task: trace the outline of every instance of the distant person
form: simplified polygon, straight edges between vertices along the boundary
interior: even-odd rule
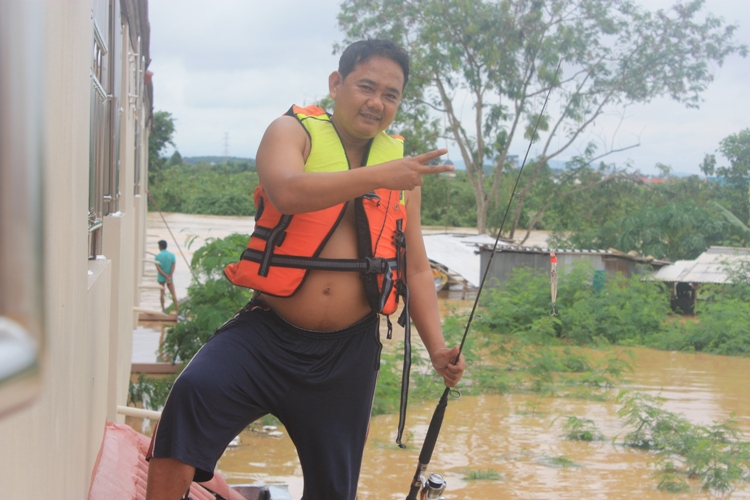
[[[161,239],[158,243],[160,253],[156,255],[155,260],[158,273],[157,278],[158,282],[161,286],[160,295],[160,299],[162,311],[166,314],[165,303],[165,285],[170,291],[174,305],[176,315],[179,314],[178,305],[173,280],[173,275],[176,263],[176,259],[175,255],[167,250],[167,242]]]
[[[396,116],[409,73],[409,57],[404,50],[388,40],[358,40],[346,48],[328,82],[334,108],[332,116],[317,106],[294,107],[269,125],[256,154],[260,184],[255,193],[257,212],[255,229],[240,261],[224,269],[230,282],[256,290],[253,299],[214,333],[175,381],[153,438],[147,489],[147,500],[178,500],[193,481],[207,481],[229,442],[249,424],[269,413],[279,418],[296,447],[304,478],[303,500],[355,500],[380,361],[380,318],[395,314],[400,299],[413,320],[433,365],[447,387],[457,385],[466,364],[457,346],[451,349],[445,344],[433,277],[422,238],[420,214],[422,176],[454,170],[451,166],[426,164],[448,152],[441,149],[413,157],[403,157],[403,138],[384,133]],[[263,450],[259,448],[257,461],[263,461]]]

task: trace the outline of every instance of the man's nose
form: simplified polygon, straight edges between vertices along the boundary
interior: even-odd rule
[[[370,98],[367,103],[368,107],[373,110],[380,111],[384,108],[383,100],[381,95],[375,92]]]

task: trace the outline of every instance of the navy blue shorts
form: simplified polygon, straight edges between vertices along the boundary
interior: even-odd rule
[[[152,456],[158,458],[172,457],[195,467],[195,481],[211,479],[216,464],[230,441],[252,422],[270,413],[280,420],[296,446],[304,477],[304,500],[354,500],[356,492],[380,360],[379,318],[374,314],[342,330],[331,332],[310,331],[293,326],[268,309],[251,303],[219,329],[200,350],[177,379],[168,398],[152,442]]]

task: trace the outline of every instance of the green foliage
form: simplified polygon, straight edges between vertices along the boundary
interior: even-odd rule
[[[641,255],[650,255],[656,258],[674,260],[694,259],[710,246],[730,243],[739,239],[728,233],[730,226],[720,214],[721,210],[713,201],[727,189],[700,182],[696,176],[685,179],[676,179],[664,184],[640,186],[626,183],[617,183],[590,191],[586,197],[571,198],[572,207],[560,207],[562,213],[560,230],[571,231],[567,234],[557,233],[551,244],[562,247],[585,248],[616,248],[625,252],[635,250]],[[571,215],[571,209],[577,212]]]
[[[728,228],[734,233],[733,237],[728,242],[730,246],[734,246],[735,241],[743,247],[747,247],[750,240],[750,228],[746,225],[736,216],[717,202],[713,202],[714,206],[718,209],[720,214],[724,216],[728,224]]]
[[[179,307],[186,320],[177,323],[175,327],[168,329],[161,349],[174,362],[187,362],[208,339],[214,331],[247,303],[251,295],[250,290],[232,285],[222,274],[225,266],[236,261],[246,247],[249,235],[234,234],[222,239],[208,239],[206,245],[197,250],[194,254],[191,265],[196,277],[188,288],[188,299]]]
[[[724,493],[733,489],[738,482],[750,479],[750,443],[743,441],[744,436],[738,427],[736,419],[731,418],[723,422],[707,426],[693,424],[681,416],[661,408],[662,400],[643,393],[622,391],[616,400],[623,405],[618,414],[632,430],[624,436],[624,443],[628,446],[652,450],[656,453],[655,465],[662,467],[657,474],[660,489],[671,491],[686,491],[690,488],[680,475],[700,478],[703,489]]]
[[[128,405],[147,409],[160,411],[163,408],[176,376],[155,377],[149,376],[144,373],[140,373],[136,382],[131,381],[129,385],[128,401]]]
[[[713,298],[704,302],[699,302],[696,312],[698,321],[676,321],[671,323],[664,334],[650,336],[647,340],[648,345],[661,349],[693,352],[698,351],[716,354],[750,356],[750,304],[746,299],[732,298],[726,290],[718,292]]]
[[[637,250],[640,255],[648,255],[661,259],[683,260],[696,258],[713,243],[721,241],[726,229],[726,222],[716,217],[716,212],[707,207],[699,207],[693,202],[672,202],[656,207],[646,207],[623,218],[618,222],[619,232],[614,246],[619,249]]]
[[[466,469],[462,478],[463,480],[468,481],[477,481],[482,480],[497,481],[503,478],[495,469],[478,470]]]
[[[729,183],[734,185],[742,191],[746,191],[747,186],[750,175],[750,129],[745,129],[723,139],[720,143],[719,150],[725,158],[729,160],[731,166],[725,167],[718,167],[715,171],[716,175],[724,179]],[[714,172],[712,171],[704,173],[711,176]]]
[[[454,178],[446,175],[432,176],[425,176],[423,179],[421,207],[421,222],[423,226],[441,226],[476,227],[476,202],[472,188],[467,179],[465,172],[457,171]]]
[[[716,156],[712,154],[706,156],[699,167],[707,177],[717,175],[721,182],[711,182],[712,185],[718,186],[722,196],[717,201],[730,212],[745,222],[750,218],[750,207],[748,207],[748,181],[750,177],[750,129],[745,129],[723,139],[720,143],[718,151],[730,162],[729,166],[717,166]]]
[[[668,460],[663,463],[662,468],[657,470],[654,475],[658,480],[657,489],[670,493],[685,493],[690,492],[691,489],[689,484],[685,481],[684,474],[675,466],[674,462]]]
[[[563,455],[555,457],[547,456],[543,457],[540,461],[545,465],[556,468],[566,468],[579,467],[579,465],[569,457]]]
[[[445,134],[458,144],[475,194],[479,231],[485,232],[488,210],[498,204],[505,159],[514,137],[541,135],[539,156],[517,199],[511,234],[518,226],[525,202],[547,160],[563,153],[601,113],[633,103],[646,103],[658,96],[667,96],[688,106],[698,106],[701,94],[713,78],[708,68],[733,54],[746,55],[747,47],[734,43],[735,27],[701,11],[704,2],[696,1],[655,12],[646,11],[631,1],[587,0],[542,0],[530,2],[475,0],[417,0],[406,2],[347,0],[342,3],[338,24],[351,42],[368,36],[388,38],[401,43],[412,55],[412,76],[400,116],[413,115],[413,124],[425,120],[427,108],[443,111]],[[542,105],[549,89],[561,112],[558,117],[542,111]],[[570,168],[570,178],[587,179],[588,169]],[[550,193],[550,198],[572,189],[573,181]],[[472,108],[474,116],[464,121],[460,110]],[[469,104],[453,102],[457,95],[471,99]],[[592,164],[598,157],[587,153],[586,161]],[[493,170],[485,175],[485,164],[493,164]],[[560,60],[563,64],[559,74],[555,69]]]
[[[563,428],[566,433],[564,438],[568,440],[585,441],[599,441],[604,439],[603,435],[592,420],[588,419],[580,418],[573,416],[568,416]]]
[[[219,215],[240,215],[249,216],[255,214],[253,192],[258,183],[257,173],[251,171],[247,165],[204,165],[176,164],[161,172],[150,185],[150,194],[162,211],[183,213]]]
[[[376,415],[395,412],[399,409],[403,360],[404,344],[402,340],[395,345],[386,343],[381,353],[381,363],[373,406],[372,415]],[[409,403],[428,401],[433,399],[444,390],[444,380],[434,369],[421,344],[416,335],[412,342],[412,361],[409,390]],[[452,313],[445,320],[443,330],[447,345],[456,345],[460,342],[463,331],[460,317]],[[462,352],[469,365],[479,361],[474,351],[475,339],[467,340]]]
[[[712,245],[745,246],[750,242],[750,234],[743,222],[750,218],[750,205],[747,194],[750,171],[750,128],[721,140],[719,149],[730,161],[731,167],[716,167],[716,156],[707,155],[700,167],[707,176],[718,175],[718,179],[701,180],[696,176],[681,179],[669,177],[661,184],[638,184],[631,178],[608,183],[553,202],[541,223],[543,227],[553,228],[556,232],[552,245],[563,247],[586,248],[616,248],[625,252],[635,250],[641,254],[673,260],[694,258]]]
[[[168,145],[174,146],[173,137],[175,130],[174,120],[171,113],[163,111],[156,111],[153,116],[153,124],[149,135],[148,148],[149,182],[161,171],[167,159],[162,157],[161,154]]]
[[[181,165],[183,162],[182,156],[176,149],[173,154],[170,158],[167,164],[168,166]]]
[[[486,314],[485,320],[492,331],[519,336],[528,341],[546,344],[558,342],[563,339],[581,345],[597,345],[603,343],[631,345],[641,344],[644,335],[662,331],[662,323],[669,311],[668,295],[660,283],[642,280],[638,274],[628,279],[619,274],[605,281],[604,290],[600,293],[592,286],[594,274],[592,266],[585,262],[579,262],[567,273],[563,267],[559,276],[557,301],[558,317],[549,316],[551,305],[549,278],[544,273],[528,268],[514,269],[511,278],[488,294],[485,300]]]
[[[593,271],[589,265],[583,263],[560,275],[557,300],[558,317],[549,316],[550,301],[548,276],[529,268],[515,269],[510,279],[489,293],[484,301],[485,311],[482,322],[491,333],[514,336],[520,343],[536,345],[558,345],[562,342],[592,346],[611,344],[634,346],[641,345],[669,350],[698,351],[727,355],[750,355],[750,331],[747,327],[750,322],[750,269],[738,268],[733,279],[734,285],[706,286],[701,289],[701,298],[696,309],[697,321],[670,319],[669,294],[661,283],[643,279],[639,274],[627,279],[619,274],[607,281],[600,293],[593,287]],[[520,356],[540,375],[548,365],[549,360],[526,353]],[[600,385],[607,385],[607,371],[598,375]],[[594,378],[587,378],[590,385],[597,385]]]
[[[695,352],[700,351],[716,354],[750,356],[750,330],[747,326],[750,322],[750,264],[742,261],[734,265],[727,264],[730,284],[714,285],[705,285],[701,287],[694,320],[688,319],[670,322],[662,335],[650,335],[646,340],[647,345],[661,349]]]
[[[185,319],[168,329],[161,347],[162,354],[174,363],[183,363],[190,360],[215,330],[243,306],[249,299],[251,294],[249,290],[232,285],[223,275],[223,270],[226,265],[235,262],[246,246],[249,239],[248,235],[234,234],[222,239],[209,239],[206,244],[195,252],[191,264],[194,278],[188,289],[188,299],[179,307]],[[129,384],[129,403],[144,408],[157,410],[162,408],[176,377],[151,377],[141,373],[137,381]]]
[[[372,416],[383,414],[393,413],[397,411],[400,399],[401,376],[401,368],[403,360],[403,356],[395,350],[384,348],[381,354],[381,361],[380,368],[372,410]]]

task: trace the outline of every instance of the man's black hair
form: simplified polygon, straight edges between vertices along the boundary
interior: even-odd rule
[[[344,79],[354,70],[357,65],[365,62],[373,57],[378,56],[387,58],[397,63],[402,69],[404,76],[404,87],[408,81],[410,66],[409,56],[405,50],[390,40],[378,39],[367,39],[357,41],[349,45],[344,51],[340,57],[338,70]]]
[[[163,240],[159,240],[158,243],[159,249],[161,250],[165,250],[167,247],[167,241]]]

